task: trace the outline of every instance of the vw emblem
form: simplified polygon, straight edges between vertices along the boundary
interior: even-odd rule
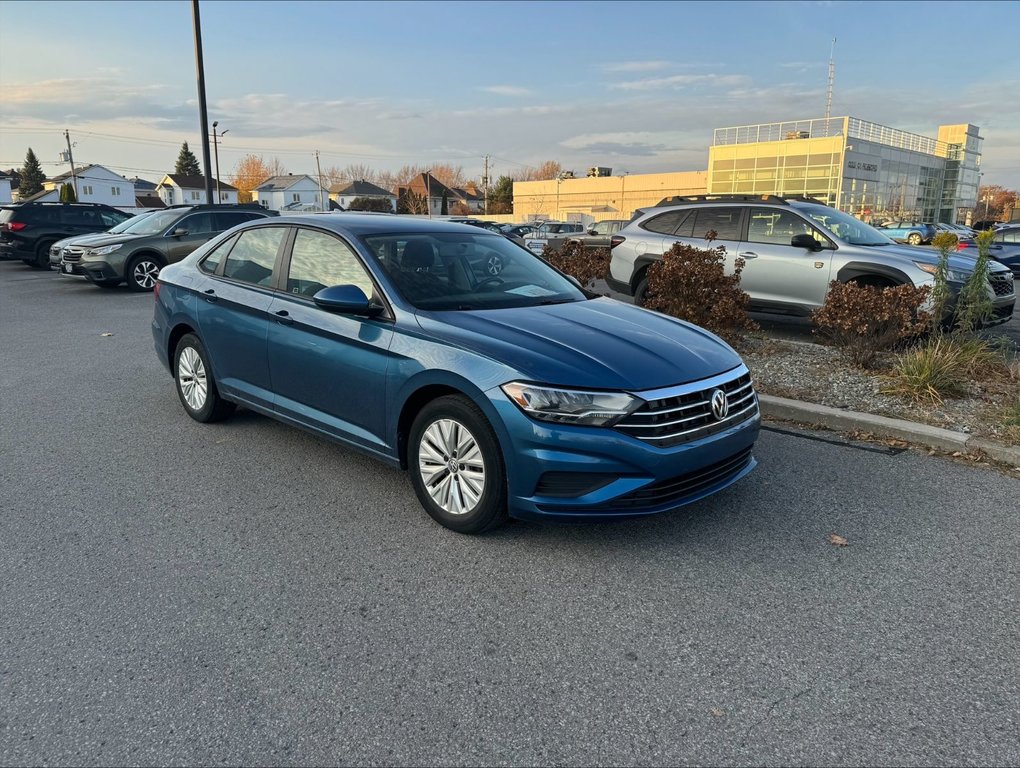
[[[729,403],[725,392],[720,389],[716,389],[711,393],[710,401],[712,412],[717,420],[722,420],[727,417],[729,409]]]

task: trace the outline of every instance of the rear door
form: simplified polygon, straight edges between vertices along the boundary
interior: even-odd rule
[[[328,312],[315,305],[312,298],[321,288],[344,284],[358,285],[369,298],[378,290],[354,249],[335,234],[308,228],[296,228],[285,279],[269,310],[269,364],[277,411],[302,424],[380,452],[390,453],[392,448],[386,434],[387,375],[393,331],[391,322],[385,317],[372,318]]]
[[[200,269],[209,275],[197,285],[201,334],[212,360],[217,383],[228,397],[234,396],[267,409],[273,408],[273,397],[269,370],[267,344],[269,325],[269,308],[273,300],[283,245],[290,231],[288,226],[249,228],[217,248],[200,264]],[[210,275],[209,260],[216,260]]]

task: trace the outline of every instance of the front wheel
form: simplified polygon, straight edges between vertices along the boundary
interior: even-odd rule
[[[408,465],[414,490],[421,504],[432,518],[445,527],[460,533],[480,533],[502,524],[507,518],[507,490],[505,463],[494,431],[479,408],[468,399],[458,394],[439,398],[426,405],[416,417],[411,428],[408,444]]]
[[[922,241],[921,235],[917,233],[912,233],[907,237],[907,242],[912,245],[920,245]]]
[[[136,257],[129,262],[126,273],[127,283],[130,290],[137,292],[149,292],[153,290],[162,265],[152,256],[143,255]]]
[[[189,416],[200,422],[207,423],[221,420],[232,414],[236,407],[234,403],[226,401],[220,396],[211,372],[208,355],[200,339],[195,335],[190,333],[183,336],[178,343],[174,355],[174,367],[177,393],[181,402]]]

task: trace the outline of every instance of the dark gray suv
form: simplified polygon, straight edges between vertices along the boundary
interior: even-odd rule
[[[99,286],[109,288],[125,282],[132,291],[151,291],[162,267],[183,259],[198,247],[219,233],[245,222],[278,214],[258,206],[230,205],[172,207],[153,214],[128,231],[91,241],[85,249],[71,249],[64,252],[60,266],[61,274],[82,276]]]
[[[897,244],[880,231],[846,213],[809,199],[746,195],[707,195],[665,199],[653,208],[639,210],[629,224],[613,236],[608,284],[612,289],[635,297],[635,303],[642,304],[647,290],[646,270],[678,241],[705,248],[707,231],[717,233],[712,245],[725,247],[727,268],[732,273],[737,257],[745,261],[740,286],[750,297],[752,310],[806,316],[824,304],[830,281],[854,282],[882,287],[904,284],[932,286],[938,262],[936,250]],[[1012,316],[1016,297],[1013,274],[1002,263],[990,263],[987,290],[995,311],[988,324],[1007,322]],[[974,258],[951,256],[949,264],[949,288],[954,298],[973,270]]]

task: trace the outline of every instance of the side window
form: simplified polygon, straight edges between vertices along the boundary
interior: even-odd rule
[[[689,212],[686,210],[679,210],[665,213],[651,219],[642,225],[642,228],[654,232],[671,235],[675,232]]]
[[[224,231],[244,222],[250,219],[249,215],[241,212],[226,211],[226,212],[214,212],[216,226],[215,231]]]
[[[198,234],[208,234],[217,231],[214,226],[213,213],[197,213],[185,217],[174,226],[174,229],[181,228],[187,230],[189,234],[193,235]]]
[[[62,209],[60,216],[62,223],[70,225],[96,225],[99,221],[98,214],[94,210],[78,207],[70,206]]]
[[[790,245],[792,237],[798,234],[814,234],[814,228],[798,216],[789,211],[772,208],[751,208],[747,242],[783,245]]]
[[[693,234],[694,238],[704,238],[709,231],[716,231],[716,240],[740,240],[740,222],[742,210],[738,207],[706,207],[696,211]]]
[[[287,231],[285,227],[266,227],[247,230],[239,234],[236,242],[226,259],[223,275],[232,279],[259,285],[271,285],[272,275],[277,253]]]
[[[210,252],[199,264],[200,270],[209,274],[214,274],[225,257],[229,253],[231,248],[238,238],[238,235],[226,240]]]
[[[1020,242],[1020,230],[1014,230],[1005,232],[1001,235],[1002,242],[1007,243],[1015,244]]]
[[[351,248],[336,237],[317,231],[301,229],[297,233],[293,246],[287,283],[287,292],[311,298],[322,288],[344,284],[353,284],[362,289],[367,296],[372,297],[374,287],[371,279]]]

